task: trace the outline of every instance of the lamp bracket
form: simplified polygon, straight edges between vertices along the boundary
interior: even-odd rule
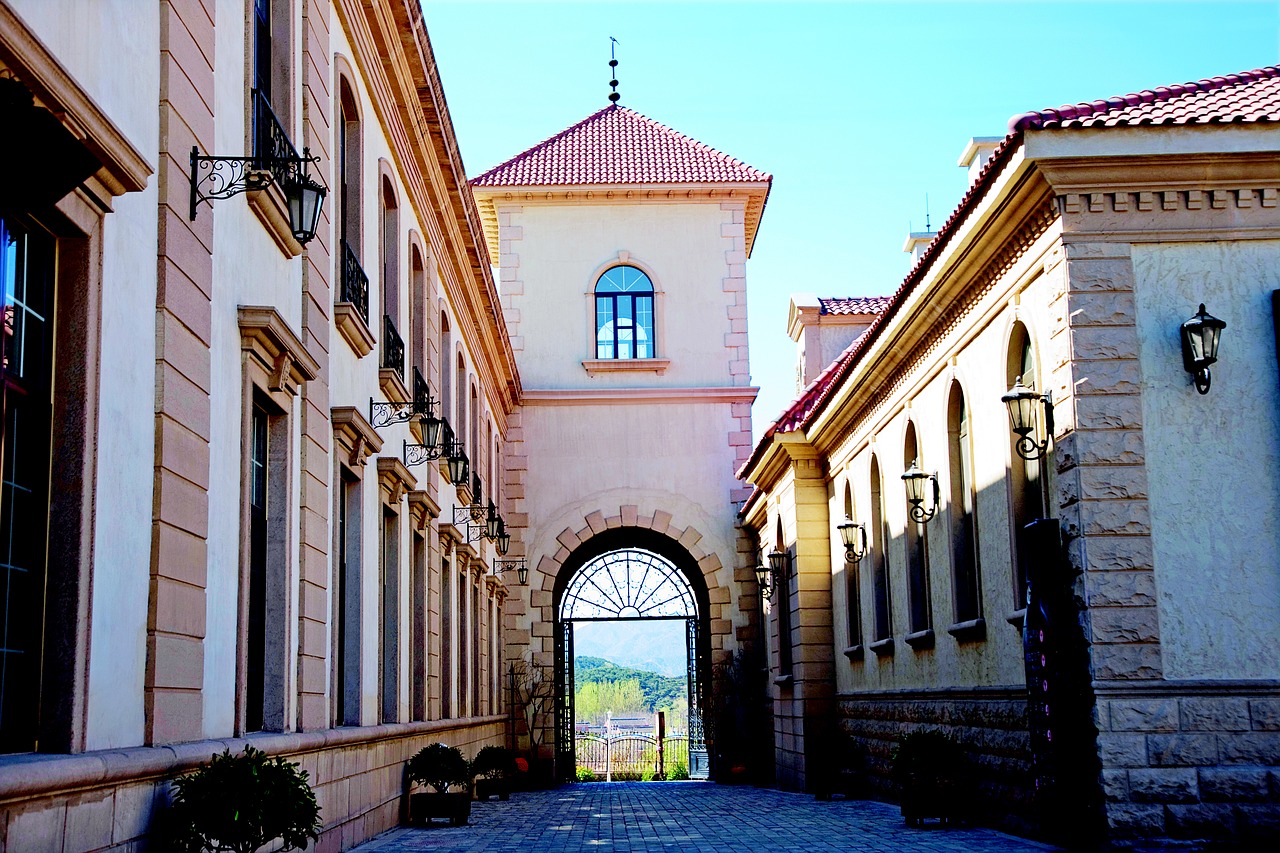
[[[297,181],[306,176],[307,163],[319,163],[320,157],[311,157],[305,147],[301,157],[229,157],[200,155],[197,146],[193,146],[191,156],[189,219],[195,221],[198,203],[228,198],[247,191],[264,189],[273,183],[279,184],[284,181]]]
[[[440,458],[443,453],[439,444],[430,446],[424,444],[410,443],[405,441],[403,451],[403,461],[407,467],[414,467]]]
[[[408,422],[417,416],[416,405],[411,402],[397,402],[375,401],[371,396],[369,423],[376,429],[394,424]]]

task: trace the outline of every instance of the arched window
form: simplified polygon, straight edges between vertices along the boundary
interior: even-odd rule
[[[1023,460],[1015,450],[1016,435],[1006,429],[1010,444],[1010,493],[1012,505],[1014,587],[1016,607],[1020,609],[1026,606],[1027,584],[1027,573],[1020,541],[1025,527],[1030,522],[1045,515],[1041,493],[1041,469],[1039,460]],[[1012,387],[1020,376],[1025,385],[1040,391],[1031,340],[1026,327],[1020,322],[1015,324],[1011,335],[1007,359],[1006,387]]]
[[[909,632],[913,634],[926,631],[931,627],[929,593],[927,542],[924,523],[912,520],[908,514],[905,537],[908,590],[909,622]],[[903,470],[915,463],[919,466],[919,450],[914,423],[908,423],[904,445]]]
[[[874,640],[879,641],[892,638],[891,598],[890,591],[890,564],[888,548],[889,533],[885,516],[881,473],[877,459],[873,455],[870,465],[871,513],[871,555],[873,567],[873,578]]]
[[[462,353],[458,352],[456,356],[456,425],[455,434],[457,442],[465,447],[468,434],[466,369]]]
[[[976,499],[973,472],[971,426],[964,395],[959,383],[952,382],[948,405],[949,469],[950,493],[950,526],[951,530],[954,614],[956,623],[972,622],[981,616],[978,532],[975,503]]]
[[[654,358],[656,354],[654,331],[654,293],[652,283],[646,274],[633,266],[616,266],[605,272],[598,280],[595,289],[596,311],[596,358],[601,359],[633,359]]]
[[[846,559],[845,563],[848,640],[848,652],[860,648],[863,642],[861,619],[860,588],[860,562],[853,562]],[[851,487],[846,480],[844,491],[844,519],[855,519],[855,515]]]
[[[399,257],[399,226],[397,201],[391,182],[384,177],[380,197],[380,256],[381,298],[384,317],[381,366],[395,371],[404,379],[404,343],[399,331],[403,324],[400,315]]]
[[[452,353],[451,329],[447,315],[442,311],[440,315],[440,353],[439,357],[440,371],[440,416],[447,421],[451,418],[452,412],[451,351]]]
[[[411,252],[410,279],[409,332],[409,365],[418,373],[423,375],[424,381],[428,371],[426,367],[426,345],[427,337],[426,324],[427,316],[426,311],[427,301],[424,263],[418,247],[414,246]]]
[[[782,675],[791,675],[793,668],[791,593],[790,577],[791,571],[791,559],[787,559],[787,566],[775,580],[776,584],[773,599],[778,611],[778,630],[779,668]],[[775,549],[785,554],[788,550],[784,543],[784,536],[780,518],[776,527]]]
[[[361,319],[366,325],[369,320],[369,307],[368,280],[361,263],[362,218],[361,213],[362,159],[361,126],[356,98],[344,75],[340,82],[337,130],[337,176],[336,187],[337,233],[338,243],[336,255],[338,284],[336,302],[352,304]]]

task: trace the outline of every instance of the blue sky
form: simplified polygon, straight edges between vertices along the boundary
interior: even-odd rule
[[[970,136],[1003,136],[1009,117],[1028,111],[1275,64],[1280,57],[1280,2],[873,2],[488,2],[484,0],[423,0],[425,16],[467,171],[474,176],[607,105],[609,36],[617,37],[621,103],[774,175],[773,186],[748,271],[752,381],[762,389],[753,416],[758,435],[794,397],[795,349],[784,328],[790,293],[815,292],[820,296],[889,294],[896,290],[910,266],[901,246],[910,227],[923,231],[926,193],[934,227],[946,220],[967,186],[956,160]]]

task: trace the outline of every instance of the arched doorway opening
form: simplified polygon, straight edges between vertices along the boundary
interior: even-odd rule
[[[695,560],[675,540],[649,530],[621,528],[602,532],[578,548],[565,562],[555,587],[556,769],[562,779],[571,779],[575,774],[574,631],[575,623],[608,621],[663,620],[683,622],[687,670],[688,732],[689,773],[692,778],[708,778],[710,770],[703,729],[703,711],[706,707],[709,670],[708,592]]]

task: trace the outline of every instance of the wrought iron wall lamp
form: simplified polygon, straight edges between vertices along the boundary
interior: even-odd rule
[[[1204,303],[1200,303],[1198,313],[1180,325],[1181,344],[1184,369],[1192,375],[1192,381],[1199,394],[1206,395],[1210,389],[1211,379],[1209,367],[1217,361],[1220,334],[1227,324],[1222,320],[1207,314]]]
[[[438,442],[441,420],[435,416],[437,401],[431,393],[428,384],[418,369],[414,367],[414,384],[412,401],[406,402],[378,401],[370,397],[370,423],[375,429],[393,424],[420,420],[424,422],[425,446],[433,446]]]
[[[494,574],[498,574],[508,571],[515,570],[517,573],[519,585],[527,585],[528,575],[527,561],[523,558],[509,560],[495,559],[493,563],[493,567]]]
[[[773,591],[772,573],[769,567],[763,564],[758,564],[754,569],[756,578],[762,597],[766,600],[771,599]]]
[[[912,464],[901,476],[906,488],[909,510],[909,515],[912,520],[918,523],[926,523],[936,515],[940,501],[940,491],[936,473],[927,474],[917,467],[917,463],[914,459]],[[924,506],[926,485],[927,481],[932,484],[932,507],[926,510]]]
[[[1000,399],[1007,405],[1012,430],[1017,437],[1015,449],[1020,458],[1030,461],[1040,459],[1046,455],[1054,430],[1052,393],[1038,394],[1032,386],[1022,385],[1022,376],[1017,376],[1014,386]],[[1037,426],[1036,410],[1040,405],[1044,408],[1045,438],[1042,442],[1036,440]]]
[[[446,454],[452,442],[452,431],[447,422],[442,417],[436,417],[434,407],[429,405],[426,414],[422,419],[424,442],[420,444],[404,442],[403,455],[405,465],[410,467],[422,464],[440,458]]]
[[[846,561],[857,563],[861,561],[866,554],[867,542],[865,526],[846,517],[842,523],[837,526],[846,555]]]
[[[228,198],[247,191],[265,189],[275,182],[287,200],[291,231],[295,239],[303,246],[315,237],[322,205],[328,189],[307,175],[307,164],[319,162],[320,157],[311,157],[305,147],[301,157],[284,156],[228,157],[200,155],[198,147],[192,146],[191,157],[189,219],[196,219],[198,203]]]

